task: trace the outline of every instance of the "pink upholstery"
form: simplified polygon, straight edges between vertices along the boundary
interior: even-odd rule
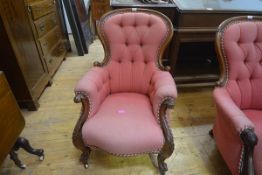
[[[157,115],[158,117],[158,113],[160,105],[165,98],[174,98],[174,100],[177,96],[177,93],[176,88],[174,85],[174,81],[170,73],[161,71],[155,71],[155,73],[153,75],[150,83],[149,92],[150,99],[153,106],[153,111],[156,117]]]
[[[162,147],[164,139],[163,136],[162,131],[152,111],[152,107],[148,97],[144,95],[136,93],[117,93],[108,96],[101,105],[99,110],[94,117],[88,119],[84,125],[82,130],[82,134],[86,145],[96,146],[112,154],[121,155],[121,154],[126,155],[145,153],[155,151],[157,152]]]
[[[226,89],[222,88],[216,88],[214,91],[214,98],[218,112],[222,114],[219,119],[223,117],[226,123],[232,131],[235,134],[239,135],[243,129],[248,128],[254,128],[254,126],[252,122],[248,119],[241,109],[237,106],[236,105],[230,96]]]
[[[93,68],[80,80],[75,89],[75,93],[84,93],[88,97],[91,108],[86,121],[82,129],[82,135],[84,143],[88,146],[94,146],[113,154],[122,155],[138,154],[149,152],[156,152],[160,150],[164,142],[163,133],[158,120],[158,114],[159,108],[164,99],[169,98],[176,99],[177,93],[175,83],[171,75],[167,72],[159,70],[157,63],[159,56],[159,49],[166,41],[171,30],[164,20],[159,16],[139,11],[135,12],[130,12],[113,13],[102,20],[99,26],[102,37],[105,39],[109,60],[103,68]]]
[[[258,110],[262,110],[262,29],[262,22],[244,21],[229,24],[224,30],[221,37],[222,47],[222,52],[224,53],[226,61],[227,77],[227,81],[224,87],[219,87],[214,90],[214,98],[217,109],[217,115],[213,131],[218,148],[220,152],[227,164],[233,175],[239,175],[239,166],[243,144],[240,138],[240,134],[244,129],[249,128],[254,129],[259,139],[261,135],[262,121],[259,117],[262,113],[262,112]],[[255,150],[255,166],[257,174],[262,174],[261,168],[262,152],[259,153],[259,148],[261,151],[261,143],[260,141]]]
[[[97,111],[99,107],[108,94],[109,94],[110,90],[109,74],[107,70],[102,68],[94,67],[88,73],[84,75],[80,81],[78,83],[75,88],[75,92],[83,92],[88,96],[90,104],[90,113],[89,115],[90,117],[94,115]]]
[[[135,13],[130,13],[116,14],[113,16],[109,16],[107,20],[103,23],[102,27],[105,37],[109,44],[110,60],[106,68],[109,72],[111,80],[110,89],[112,93],[121,92],[134,92],[147,94],[150,85],[150,81],[154,72],[157,70],[156,63],[158,56],[158,50],[166,36],[168,29],[163,21],[160,17],[140,12]]]
[[[254,22],[243,22],[239,24],[233,25],[226,29],[224,36],[224,47],[229,67],[229,80],[226,87],[236,104],[243,109],[253,108],[254,109],[262,109],[262,90],[261,92],[262,84],[262,26],[262,22],[252,23]]]
[[[247,128],[254,128],[253,124],[232,100],[229,94],[225,88],[216,88],[213,95],[216,105],[217,111],[217,115],[214,126],[213,131],[217,146],[222,156],[226,162],[233,175],[237,175],[239,171],[238,167],[239,167],[240,158],[242,146],[242,142],[240,138],[240,134],[243,129]]]

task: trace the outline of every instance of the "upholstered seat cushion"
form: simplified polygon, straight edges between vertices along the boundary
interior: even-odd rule
[[[101,105],[97,113],[86,121],[82,129],[82,136],[85,144],[90,146],[94,146],[98,147],[103,150],[112,154],[121,155],[128,155],[152,152],[156,152],[161,149],[164,142],[163,134],[157,119],[154,115],[152,110],[152,106],[149,99],[146,95],[135,93],[116,93],[108,96]]]
[[[258,175],[262,174],[262,140],[259,138],[262,138],[262,121],[261,119],[262,115],[262,111],[258,110],[245,110],[243,111],[254,124],[255,126],[255,132],[258,138],[258,143],[255,147],[254,152],[254,159],[255,171],[257,175]]]

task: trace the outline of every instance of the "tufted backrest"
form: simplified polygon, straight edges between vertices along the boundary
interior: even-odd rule
[[[248,17],[237,17],[229,20],[225,22],[220,26],[220,30],[221,30],[219,35],[220,39],[220,53],[224,61],[225,72],[226,78],[226,87],[231,96],[238,106],[244,109],[250,108],[255,109],[262,109],[262,22],[262,18]]]
[[[158,66],[162,66],[158,60],[161,59],[162,53],[172,36],[172,25],[168,18],[161,14],[152,10],[138,9],[134,10],[130,9],[119,10],[113,11],[103,16],[97,26],[99,35],[105,50],[105,59],[103,63],[108,71],[110,80],[110,93],[123,92],[129,92],[148,93],[150,85],[150,81],[154,72],[158,70]]]

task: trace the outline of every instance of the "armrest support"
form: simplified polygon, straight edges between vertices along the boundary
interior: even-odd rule
[[[162,129],[165,140],[164,144],[159,153],[157,158],[158,160],[158,164],[160,172],[166,172],[167,170],[167,166],[164,160],[171,156],[174,150],[175,145],[174,144],[173,136],[172,131],[169,126],[168,117],[167,118],[168,112],[167,114],[168,109],[172,109],[174,107],[174,103],[173,99],[169,98],[171,99],[165,99],[161,105],[159,113],[159,118],[161,129]]]
[[[158,117],[161,128],[163,132],[164,138],[165,139],[164,144],[159,153],[157,158],[158,160],[158,164],[160,172],[166,172],[167,170],[167,166],[165,162],[165,158],[166,159],[172,155],[174,148],[173,134],[169,126],[167,113],[168,109],[172,109],[174,106],[175,100],[177,96],[177,92],[174,80],[170,73],[169,72],[161,71],[157,71],[153,74],[150,84],[151,82],[151,88],[149,92],[150,99],[153,107],[153,111],[156,117]]]
[[[159,113],[161,105],[166,99],[170,99],[171,100],[173,104],[177,96],[177,92],[175,83],[173,78],[169,72],[161,71],[156,71],[153,75],[151,81],[151,86],[149,95],[153,107],[153,111],[155,115],[155,116],[159,117]],[[170,105],[167,105],[172,108],[174,104]]]
[[[238,135],[239,135],[243,132],[242,131],[248,128],[252,130],[254,129],[254,125],[246,116],[234,102],[227,91],[225,90],[227,89],[222,88],[218,87],[220,88],[215,88],[213,95],[217,107],[218,113],[219,113],[223,114],[218,116],[221,117],[223,117],[229,124],[233,130],[234,133]]]
[[[254,131],[250,129],[247,129],[243,130],[240,136],[243,142],[244,146],[243,158],[242,158],[240,166],[240,175],[255,175],[255,171],[254,164],[253,160],[254,148],[258,142],[258,139]]]

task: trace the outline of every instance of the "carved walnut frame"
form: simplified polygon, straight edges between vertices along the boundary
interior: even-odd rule
[[[153,14],[163,19],[163,20],[167,26],[168,31],[158,51],[158,59],[156,63],[157,66],[160,70],[167,71],[171,68],[162,66],[162,58],[164,51],[172,38],[173,34],[173,27],[171,21],[165,16],[157,11],[145,9],[120,9],[109,12],[102,16],[100,20],[97,24],[97,30],[100,41],[101,40],[103,47],[105,51],[105,56],[103,62],[94,62],[94,66],[101,67],[105,66],[109,62],[110,56],[110,51],[108,47],[108,43],[104,34],[102,30],[103,21],[112,16],[116,14],[124,13],[129,12],[142,12],[146,13]],[[167,166],[164,160],[171,156],[174,150],[174,144],[172,132],[168,124],[167,117],[167,109],[173,109],[175,101],[176,100],[170,97],[166,97],[162,102],[159,106],[160,106],[158,114],[160,124],[164,135],[165,141],[163,146],[159,152],[157,157],[158,165],[159,170],[161,175],[164,175],[167,170]],[[86,120],[89,114],[90,106],[90,101],[88,95],[84,92],[76,92],[76,95],[74,99],[75,103],[81,102],[82,104],[81,114],[75,126],[72,139],[75,146],[82,151],[82,154],[80,160],[85,166],[87,169],[88,165],[88,160],[91,152],[91,148],[86,146],[83,142],[82,137],[82,127]]]
[[[223,41],[223,37],[225,29],[232,24],[239,23],[247,21],[257,21],[262,22],[262,17],[254,16],[238,16],[240,17],[236,17],[230,18],[219,25],[217,33],[216,36],[216,50],[218,57],[220,68],[220,72],[221,72],[219,81],[217,83],[218,86],[223,87],[227,85],[229,74],[228,76],[229,69],[226,56],[224,50]],[[258,141],[258,139],[255,133],[252,129],[248,128],[246,128],[240,133],[240,137],[243,143],[242,155],[241,156],[239,166],[239,171],[240,175],[255,175],[255,173],[253,161],[253,156],[254,148]]]

